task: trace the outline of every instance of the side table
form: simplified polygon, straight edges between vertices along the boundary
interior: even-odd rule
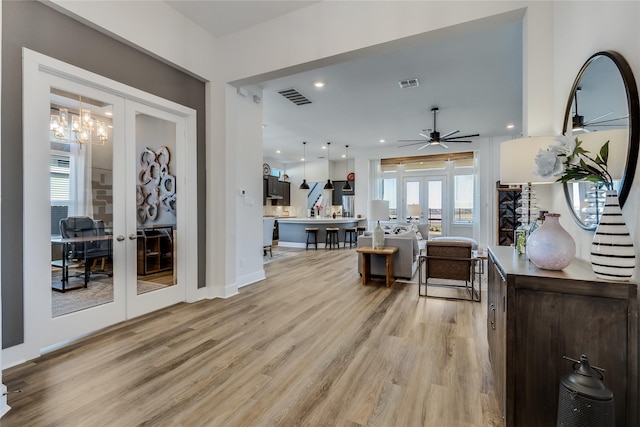
[[[386,287],[390,287],[396,279],[393,275],[394,269],[394,255],[399,250],[398,247],[393,247],[389,246],[375,249],[369,246],[359,248],[355,251],[362,254],[362,284],[365,285],[371,280],[371,255],[384,255],[386,258]]]

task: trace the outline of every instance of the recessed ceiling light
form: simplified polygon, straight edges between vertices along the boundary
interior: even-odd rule
[[[385,140],[384,139],[380,139],[379,142],[381,143],[385,143]]]
[[[111,112],[105,112],[105,115],[107,116],[111,116],[114,114]]]
[[[318,82],[314,82],[314,86],[317,88],[321,88],[325,86],[325,83],[321,81],[316,81]]]
[[[508,127],[506,128],[510,129],[514,128],[514,125],[512,124],[510,124],[506,126]]]
[[[327,147],[326,146],[322,146],[322,149],[327,149]]]
[[[346,154],[344,154],[340,157],[345,158],[346,158]]]
[[[276,153],[279,154],[282,152],[279,150],[277,150]]]

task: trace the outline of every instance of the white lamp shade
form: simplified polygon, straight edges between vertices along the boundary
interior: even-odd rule
[[[607,170],[613,179],[622,179],[625,170],[627,158],[627,152],[629,140],[629,132],[627,128],[622,129],[615,129],[585,133],[572,136],[582,142],[581,146],[586,150],[590,152],[588,155],[595,159],[605,142],[609,141],[609,149],[607,165]]]
[[[387,221],[389,218],[389,200],[371,200],[369,207],[369,220],[374,221]]]
[[[419,204],[410,204],[412,205],[407,205],[407,212],[408,216],[415,217],[416,217],[420,216],[421,212],[421,208]]]
[[[559,178],[554,176],[547,178],[543,178],[533,173],[536,167],[535,160],[537,154],[540,149],[546,149],[550,146],[557,143],[555,137],[530,137],[511,140],[503,142],[500,147],[500,184],[530,184],[550,183],[554,182]]]

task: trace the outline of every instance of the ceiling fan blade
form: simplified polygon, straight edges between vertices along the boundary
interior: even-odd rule
[[[431,138],[430,136],[422,132],[418,133],[419,136],[423,136],[421,137],[427,138],[427,140],[430,140]]]
[[[582,124],[587,125],[592,124],[600,119],[601,119],[613,113],[611,112],[609,112],[604,114],[586,121]]]
[[[441,142],[439,142],[439,145],[444,149],[450,148],[447,146],[449,145],[444,144],[441,140]]]
[[[454,134],[460,132],[459,130],[455,130],[450,132],[449,132],[441,136],[441,140],[442,140],[449,137]]]
[[[465,135],[450,137],[446,138],[447,141],[452,141],[461,138],[469,138],[481,136],[478,134],[471,134],[469,135]]]
[[[591,121],[584,123],[584,126],[598,126],[602,124],[602,123],[606,123],[625,119],[628,119],[629,115],[625,115],[620,117],[606,120],[596,121]]]
[[[420,150],[421,150],[428,146],[432,145],[432,143],[428,143],[426,144],[425,144],[422,146],[417,149]]]
[[[398,140],[398,142],[408,142],[408,144],[400,145],[397,147],[399,148],[411,146],[421,144],[428,142],[424,140]]]
[[[446,142],[461,143],[471,143],[474,141],[468,140],[449,140]]]

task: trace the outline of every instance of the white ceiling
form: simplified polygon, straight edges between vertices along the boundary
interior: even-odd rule
[[[432,107],[438,107],[437,130],[442,134],[458,129],[461,135],[480,133],[480,138],[473,138],[473,143],[463,145],[470,149],[482,143],[483,138],[521,134],[522,128],[522,27],[519,21],[496,25],[479,30],[458,31],[446,37],[435,37],[403,48],[401,42],[385,54],[355,55],[359,58],[301,73],[259,83],[262,93],[264,123],[263,140],[264,156],[277,159],[284,163],[299,162],[302,156],[302,141],[307,141],[307,161],[327,154],[320,147],[330,140],[332,161],[345,153],[345,145],[349,143],[350,151],[381,146],[380,139],[385,139],[384,147],[401,145],[398,139],[419,139],[418,133],[433,128]],[[273,18],[314,2],[264,1],[168,1],[172,6],[216,36],[227,34]],[[311,100],[311,104],[297,106],[276,92],[293,87]],[[436,145],[418,151],[416,146],[397,149],[398,156],[438,153],[447,151]],[[421,86],[402,90],[398,81],[418,77]],[[317,80],[325,81],[325,88],[317,89],[312,84]],[[450,149],[457,150],[463,143],[449,143]]]

